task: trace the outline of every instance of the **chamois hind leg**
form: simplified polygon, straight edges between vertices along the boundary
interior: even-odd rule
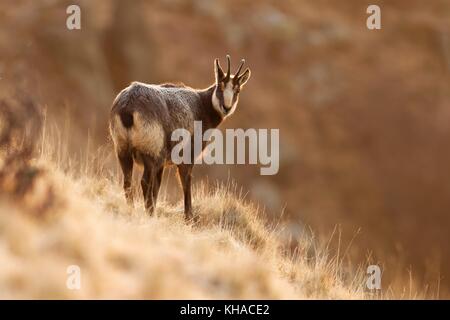
[[[184,209],[185,217],[186,221],[191,221],[195,222],[196,218],[195,220],[192,213],[191,186],[192,172],[193,167],[192,165],[188,165],[184,164],[178,166],[178,171],[181,182],[183,188],[184,196]]]
[[[133,198],[131,184],[132,180],[133,166],[133,160],[132,156],[130,152],[122,152],[118,154],[118,157],[123,174],[123,185],[125,196],[127,201],[131,206],[133,203]]]
[[[153,202],[156,209],[156,206],[158,195],[160,189],[164,167],[160,167],[156,172],[155,179],[154,177],[153,184]]]
[[[141,185],[144,199],[145,207],[151,216],[156,206],[156,202],[154,198],[154,188],[157,172],[157,167],[150,157],[143,157],[144,170],[141,181]]]

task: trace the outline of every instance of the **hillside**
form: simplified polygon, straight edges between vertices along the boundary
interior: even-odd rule
[[[245,200],[232,184],[211,186],[196,182],[194,194],[194,211],[200,218],[196,225],[187,225],[183,217],[181,203],[171,204],[164,200],[163,192],[154,217],[149,217],[144,211],[141,198],[133,209],[125,203],[117,174],[103,169],[90,158],[82,170],[71,169],[56,160],[62,158],[60,154],[47,152],[55,146],[44,140],[35,156],[28,159],[24,153],[8,146],[0,159],[0,262],[0,298],[56,298],[60,299],[77,298],[194,299],[203,298],[279,299],[292,298],[358,299],[364,297],[362,290],[363,279],[345,272],[338,260],[328,257],[325,249],[320,249],[313,239],[305,234],[299,239],[296,254],[291,254],[282,241],[283,225],[270,226],[255,205]],[[68,290],[67,283],[73,265],[80,267],[80,290]]]

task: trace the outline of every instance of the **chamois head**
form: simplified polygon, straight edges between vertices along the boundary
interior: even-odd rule
[[[240,72],[246,60],[242,59],[241,63],[234,75],[231,75],[230,66],[230,56],[227,54],[227,73],[225,74],[222,69],[217,58],[215,59],[214,68],[215,72],[216,86],[212,98],[212,102],[213,106],[217,111],[224,118],[230,115],[235,111],[238,101],[240,91],[250,77],[251,73],[248,67],[241,75]]]

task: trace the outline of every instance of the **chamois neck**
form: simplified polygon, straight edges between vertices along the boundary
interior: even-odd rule
[[[212,97],[214,93],[216,87],[215,83],[209,87],[205,89],[197,91],[201,98],[202,104],[202,108],[201,112],[199,116],[202,122],[203,126],[203,131],[211,128],[216,128],[222,122],[223,118],[213,106],[212,103]]]

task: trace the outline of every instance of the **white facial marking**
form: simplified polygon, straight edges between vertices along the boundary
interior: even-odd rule
[[[229,81],[226,85],[224,90],[223,92],[224,102],[224,106],[228,109],[232,107],[232,102],[234,94],[233,90],[233,86],[232,81]]]
[[[234,94],[232,81],[230,81],[225,87],[223,92],[224,102],[224,106],[222,106],[216,94],[217,89],[213,92],[212,99],[212,104],[215,110],[220,114],[222,118],[225,118],[231,115],[235,110],[237,106],[238,100],[239,99],[236,99],[233,104],[233,98]],[[223,109],[226,108],[226,110]]]

